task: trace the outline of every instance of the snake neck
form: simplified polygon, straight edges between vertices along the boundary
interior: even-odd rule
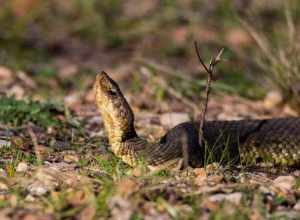
[[[106,132],[107,132],[108,140],[113,152],[116,154],[122,150],[122,148],[126,147],[126,142],[131,139],[134,138],[138,138],[133,124],[133,120],[132,118],[132,123],[124,122],[124,120],[118,120],[118,117],[111,117],[111,115],[105,112],[101,112]]]
[[[155,152],[157,153],[159,148],[158,144],[149,142],[145,139],[138,136],[135,130],[134,123],[134,117],[132,112],[131,117],[123,117],[121,121],[119,117],[111,117],[111,112],[108,114],[104,112],[101,112],[106,132],[108,137],[108,141],[111,147],[112,152],[130,166],[134,167],[140,162],[149,158],[152,158],[152,153]]]
[[[154,147],[154,144],[149,142],[146,140],[137,136],[126,140],[122,142],[115,142],[115,143],[111,145],[113,150],[114,154],[123,160],[123,162],[124,162],[133,167],[137,166],[140,162],[145,162],[146,159],[147,161],[149,154],[150,156],[151,151],[148,151]]]

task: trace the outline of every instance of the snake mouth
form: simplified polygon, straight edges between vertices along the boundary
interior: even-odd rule
[[[105,71],[101,71],[101,72],[97,74],[96,78],[96,82],[97,82],[101,83],[102,80],[106,80],[110,79],[110,78],[106,72]],[[104,84],[102,82],[102,85],[106,85]]]

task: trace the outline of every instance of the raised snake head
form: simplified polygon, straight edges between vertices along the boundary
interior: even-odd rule
[[[108,74],[103,71],[101,73],[97,74],[95,84],[94,84],[96,104],[104,122],[105,127],[109,137],[109,142],[121,142],[131,137],[136,135],[134,128],[134,116],[132,111],[129,105],[116,82],[108,76]]]

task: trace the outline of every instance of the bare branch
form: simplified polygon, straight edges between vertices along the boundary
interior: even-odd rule
[[[210,72],[210,71],[207,67],[202,59],[199,50],[200,52],[198,45],[198,44],[195,40],[194,45],[198,59],[200,63],[204,68],[206,72]]]
[[[213,79],[213,74],[215,66],[221,61],[221,57],[224,50],[224,48],[222,48],[219,52],[216,57],[212,58],[210,61],[209,67],[207,68],[200,55],[199,48],[197,42],[195,42],[195,47],[196,53],[198,57],[200,63],[205,69],[208,75],[207,80],[205,92],[205,98],[202,110],[200,116],[199,135],[199,144],[201,145],[203,141],[203,131],[207,109],[208,101],[210,92],[212,77]]]

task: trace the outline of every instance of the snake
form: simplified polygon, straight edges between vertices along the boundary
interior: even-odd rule
[[[95,100],[97,108],[101,116],[108,139],[109,144],[113,153],[129,166],[134,167],[144,162],[151,169],[170,168],[176,168],[184,166],[201,167],[211,161],[234,164],[266,164],[284,166],[298,166],[300,163],[300,117],[293,117],[262,119],[254,119],[232,120],[225,121],[217,120],[205,121],[202,132],[204,140],[199,143],[199,122],[193,121],[188,121],[177,125],[156,141],[150,141],[138,135],[135,129],[134,122],[134,114],[129,104],[123,94],[118,85],[106,72],[102,71],[96,75],[96,79],[94,83]]]

